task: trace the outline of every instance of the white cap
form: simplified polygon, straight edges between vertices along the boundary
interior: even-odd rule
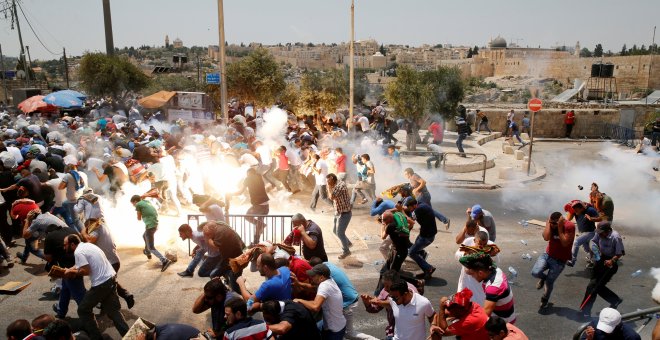
[[[620,324],[622,319],[620,313],[616,309],[610,308],[605,308],[600,311],[599,320],[596,328],[610,335],[616,327]]]

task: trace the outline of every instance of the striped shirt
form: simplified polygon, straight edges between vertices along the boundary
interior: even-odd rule
[[[228,328],[224,335],[223,340],[259,340],[266,339],[272,334],[263,320],[256,320],[249,317],[242,320]]]
[[[509,286],[506,275],[504,273],[500,268],[497,268],[487,279],[482,282],[482,286],[486,295],[486,300],[489,301],[495,302],[494,314],[495,314],[502,318],[509,323],[514,323],[516,319],[514,308],[514,302],[512,290]]]
[[[330,194],[332,200],[336,215],[347,212],[350,212],[351,210],[350,198],[347,187],[343,181],[337,181],[337,183]]]

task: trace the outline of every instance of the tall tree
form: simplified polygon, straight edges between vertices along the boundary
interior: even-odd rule
[[[473,49],[471,48],[470,47],[467,54],[467,58],[472,58],[473,54]]]
[[[584,58],[591,57],[592,57],[592,52],[587,48],[585,47],[580,50],[580,57],[586,57]]]
[[[628,54],[626,44],[624,44],[620,53],[621,56],[624,56]]]
[[[387,50],[384,46],[382,43],[379,49],[380,53],[385,56],[387,55]]]
[[[595,48],[593,54],[594,57],[602,57],[603,55],[603,48],[601,44],[599,43],[598,43]]]
[[[479,47],[475,45],[472,50],[473,54],[473,56],[478,55],[479,49]]]
[[[347,80],[341,70],[333,69],[321,71],[319,70],[313,70],[307,71],[302,75],[301,82],[299,101],[301,107],[309,112],[314,112],[318,109],[323,109],[327,111],[335,111],[341,104],[348,101],[348,91]]]
[[[138,92],[149,85],[150,81],[148,76],[126,58],[119,56],[110,56],[100,53],[87,53],[81,59],[79,69],[79,77],[83,87],[89,94],[102,96],[109,95],[116,97],[125,95],[129,92]]]
[[[286,86],[283,73],[279,65],[268,51],[262,48],[258,48],[251,53],[245,58],[233,63],[227,65],[226,71],[227,77],[227,86],[229,96],[238,98],[242,101],[253,102],[258,105],[271,105],[275,103],[279,96]]]
[[[401,66],[397,67],[397,76],[395,80],[389,84],[386,90],[385,95],[390,105],[394,108],[396,115],[405,119],[413,125],[412,136],[407,134],[407,138],[413,138],[407,141],[407,145],[410,145],[410,150],[416,150],[416,146],[418,131],[418,123],[425,117],[432,91],[431,87],[425,83],[421,73],[407,66]]]
[[[442,66],[435,70],[427,71],[422,72],[422,80],[430,87],[429,110],[432,113],[436,113],[448,118],[453,116],[459,103],[463,100],[465,91],[465,83],[462,78],[460,70],[455,67],[450,67]]]

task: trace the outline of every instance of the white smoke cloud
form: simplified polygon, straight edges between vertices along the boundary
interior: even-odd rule
[[[568,159],[563,160],[564,164],[544,164],[548,171],[559,171],[556,169],[564,169],[561,175],[551,176],[541,181],[539,191],[530,192],[504,189],[502,197],[503,201],[510,206],[515,206],[536,217],[544,217],[555,211],[563,211],[564,204],[574,199],[589,200],[589,194],[591,183],[596,182],[599,186],[600,191],[605,193],[612,197],[614,204],[614,225],[648,230],[659,228],[660,210],[652,208],[653,204],[660,201],[660,186],[648,172],[654,159],[625,151],[607,143],[600,152],[603,159],[587,163],[570,163]],[[583,186],[585,190],[579,191],[577,185]]]
[[[652,276],[658,281],[652,292],[652,297],[655,302],[659,304],[660,304],[660,268],[651,268],[650,272],[651,276]]]

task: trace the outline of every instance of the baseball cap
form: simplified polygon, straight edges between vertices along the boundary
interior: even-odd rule
[[[596,231],[599,234],[605,232],[612,231],[611,222],[608,221],[604,221],[599,223],[597,228]]]
[[[478,203],[471,208],[471,218],[474,219],[480,214],[484,211],[483,210],[482,208]]]
[[[616,327],[621,323],[621,315],[616,309],[610,308],[605,308],[600,311],[599,320],[596,328],[610,335]]]
[[[321,275],[325,277],[330,277],[330,271],[328,267],[324,264],[322,263],[314,266],[311,270],[307,270],[306,272],[308,276],[312,277],[317,275]]]

